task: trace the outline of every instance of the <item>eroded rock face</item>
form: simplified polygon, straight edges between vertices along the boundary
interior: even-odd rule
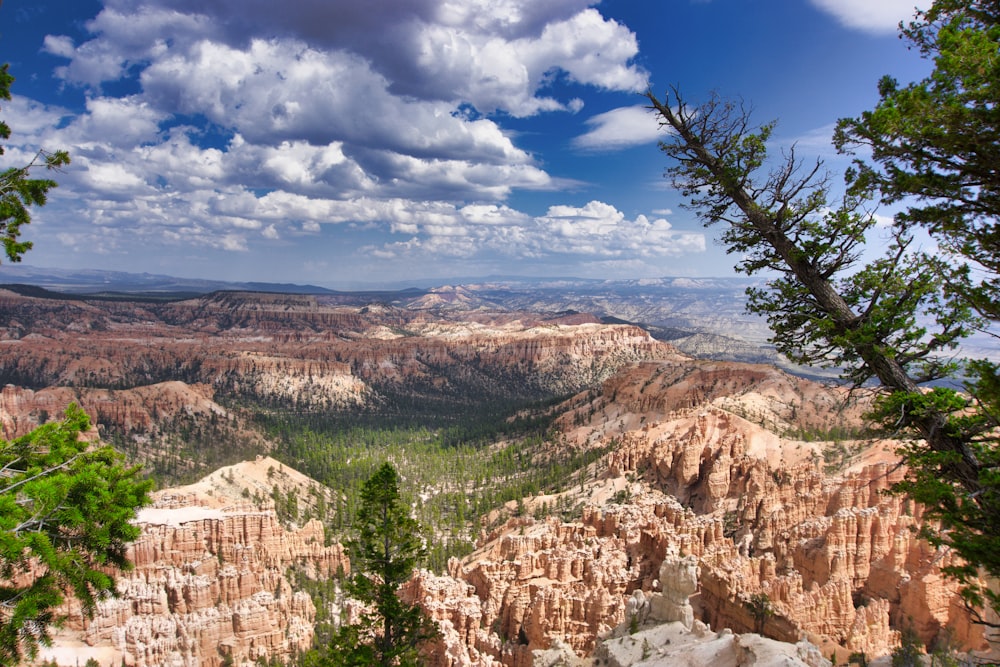
[[[828,650],[864,651],[869,657],[887,654],[898,641],[898,624],[910,621],[927,643],[947,628],[967,647],[983,648],[983,636],[960,605],[954,584],[939,573],[950,557],[929,547],[913,530],[920,522],[920,508],[886,491],[901,477],[890,442],[866,442],[843,454],[834,442],[806,442],[782,436],[796,420],[820,431],[828,408],[844,398],[837,392],[760,367],[718,364],[680,368],[668,363],[640,365],[607,381],[601,394],[576,402],[563,421],[562,446],[599,446],[614,437],[616,445],[592,471],[596,476],[583,492],[568,492],[569,503],[580,502],[580,520],[515,518],[486,539],[478,551],[448,569],[454,584],[435,583],[451,592],[451,603],[431,607],[432,613],[458,627],[480,629],[448,635],[437,656],[447,665],[529,665],[535,650],[589,656],[609,632],[638,613],[640,622],[652,617],[653,600],[671,609],[657,613],[740,633],[760,629],[749,602],[754,594],[767,595],[773,613],[762,620],[765,635],[794,644],[805,634]],[[692,590],[691,566],[700,571],[689,617],[683,606],[684,593]],[[842,409],[845,420],[863,410],[863,405]],[[690,407],[688,387],[702,388]],[[458,642],[474,648],[463,655]]]
[[[118,576],[119,597],[102,602],[92,620],[74,614],[49,655],[64,664],[76,664],[72,657],[99,655],[102,663],[135,667],[170,665],[215,667],[230,659],[232,664],[251,663],[259,658],[285,660],[311,646],[316,609],[307,592],[293,589],[287,573],[294,568],[307,576],[328,578],[350,567],[340,545],[325,546],[323,524],[313,519],[296,529],[283,529],[268,501],[261,507],[235,499],[207,484],[158,492],[153,505],[141,511],[137,519],[143,533],[128,553],[136,568]],[[279,464],[269,458],[224,469],[216,474],[246,485],[267,477],[264,471]],[[68,647],[81,647],[67,656]]]
[[[31,389],[59,386],[127,390],[167,382],[207,385],[214,391],[267,403],[293,404],[303,409],[341,409],[365,405],[378,399],[380,388],[395,391],[412,387],[450,397],[474,389],[488,396],[545,396],[568,393],[607,379],[624,364],[662,356],[672,350],[635,326],[602,324],[593,316],[577,314],[542,315],[513,312],[427,310],[428,304],[418,301],[400,307],[380,305],[343,305],[333,296],[220,293],[186,301],[161,304],[37,299],[0,290],[0,382]]]
[[[476,553],[450,564],[445,577],[421,572],[406,588],[407,598],[420,602],[440,622],[443,638],[432,650],[433,665],[529,666],[538,650],[589,657],[631,614],[647,608],[649,618],[676,613],[682,622],[745,633],[759,625],[748,603],[753,595],[766,594],[775,613],[763,620],[764,635],[794,643],[805,633],[828,655],[832,647],[884,656],[897,641],[895,628],[907,618],[927,642],[946,627],[966,646],[980,647],[983,639],[958,602],[953,585],[939,574],[950,558],[915,537],[921,510],[887,491],[899,477],[891,442],[820,441],[831,428],[854,424],[864,405],[842,406],[845,394],[762,366],[671,359],[631,365],[608,336],[639,336],[633,328],[582,327],[545,338],[523,331],[511,337],[475,338],[447,329],[464,342],[458,347],[411,347],[381,330],[388,346],[358,354],[351,372],[362,378],[364,365],[388,363],[390,370],[430,368],[436,354],[473,353],[472,339],[531,369],[585,360],[602,339],[620,369],[599,390],[577,395],[564,405],[556,446],[577,450],[610,447],[582,485],[562,494],[565,517],[544,516],[556,498],[525,500],[528,515],[513,519],[483,538]],[[124,599],[109,604],[101,617],[77,629],[91,644],[113,646],[128,664],[219,664],[226,652],[251,660],[259,656],[285,656],[309,643],[312,603],[292,591],[284,571],[296,564],[324,577],[346,564],[338,548],[326,547],[316,525],[284,532],[267,509],[177,491],[160,497],[160,519],[144,518],[144,538],[135,546],[136,571],[123,578]],[[699,572],[689,614],[682,599],[692,589],[691,560]],[[739,656],[757,650],[731,641],[725,646]],[[664,568],[679,575],[665,586]],[[655,599],[670,607],[653,613]],[[812,443],[794,438],[808,430]]]

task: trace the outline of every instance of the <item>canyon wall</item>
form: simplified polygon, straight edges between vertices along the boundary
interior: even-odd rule
[[[951,557],[917,538],[921,509],[887,490],[901,477],[892,442],[866,438],[861,425],[866,397],[796,378],[766,366],[687,359],[631,324],[604,325],[580,312],[543,315],[468,308],[460,292],[429,294],[407,308],[376,302],[360,306],[312,296],[221,294],[182,302],[135,304],[32,299],[0,291],[0,373],[11,385],[0,391],[0,421],[6,438],[20,435],[76,400],[100,423],[118,428],[129,456],[156,458],[164,444],[151,436],[169,421],[180,435],[202,423],[220,425],[200,442],[215,449],[266,452],[269,444],[243,421],[256,410],[362,411],[396,394],[441,398],[463,405],[575,394],[555,409],[559,415],[546,445],[528,456],[557,458],[590,450],[608,451],[560,494],[527,498],[502,510],[518,516],[496,526],[484,521],[476,551],[439,574],[419,573],[403,592],[438,619],[444,638],[432,649],[433,664],[528,667],[544,649],[590,656],[616,628],[631,621],[641,597],[664,593],[661,566],[668,559],[695,558],[700,572],[690,614],[715,629],[754,630],[790,643],[806,635],[824,650],[884,655],[897,643],[899,627],[910,623],[927,643],[949,631],[964,647],[982,648],[983,639],[940,570]],[[104,602],[94,620],[76,619],[59,636],[53,657],[97,657],[106,665],[216,665],[288,658],[311,644],[316,611],[301,578],[326,579],[350,566],[316,521],[283,528],[269,498],[275,484],[311,484],[274,460],[260,459],[214,473],[194,487],[162,491],[139,519],[144,533],[131,552],[137,568],[121,577],[121,598]],[[774,613],[761,621],[750,601],[764,595]],[[206,453],[186,450],[163,453],[178,459]]]
[[[173,303],[124,303],[104,301],[60,301],[27,297],[0,289],[0,382],[35,390],[54,386],[127,389],[171,381],[209,385],[217,392],[274,403],[296,404],[301,408],[337,409],[365,405],[378,399],[380,389],[413,386],[447,395],[476,391],[486,395],[539,397],[576,391],[611,376],[624,363],[658,357],[668,349],[638,327],[601,325],[593,316],[476,311],[453,314],[382,305],[344,306],[317,297],[228,293]]]

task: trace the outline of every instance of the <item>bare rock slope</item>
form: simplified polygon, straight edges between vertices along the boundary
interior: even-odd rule
[[[974,625],[940,568],[949,562],[950,554],[932,549],[916,535],[921,509],[886,491],[900,477],[891,442],[807,442],[782,435],[782,425],[795,421],[823,429],[832,406],[843,405],[843,393],[766,368],[733,364],[663,362],[637,365],[607,381],[601,392],[584,397],[564,416],[562,446],[589,447],[614,439],[617,446],[593,469],[590,481],[563,503],[577,504],[580,518],[514,518],[486,539],[478,551],[462,561],[453,561],[446,578],[425,574],[413,583],[412,598],[424,601],[445,629],[439,664],[530,665],[536,652],[563,646],[578,657],[593,656],[605,639],[636,612],[632,597],[638,591],[656,593],[663,585],[660,570],[665,560],[684,555],[696,558],[701,571],[693,601],[693,617],[713,628],[743,633],[762,630],[768,637],[793,643],[808,636],[827,655],[863,651],[870,657],[887,654],[898,642],[898,627],[910,622],[926,643],[947,632],[968,648],[986,648],[980,628]],[[761,625],[751,601],[755,595],[765,595],[771,610]],[[855,421],[863,406],[852,405],[838,412],[846,424]],[[557,499],[546,498],[526,502],[537,513]]]

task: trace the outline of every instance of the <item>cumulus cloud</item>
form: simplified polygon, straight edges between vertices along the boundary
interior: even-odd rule
[[[588,150],[614,150],[654,142],[661,138],[661,131],[655,116],[645,106],[638,105],[614,109],[594,116],[585,122],[591,128],[588,132],[575,138],[572,144],[578,148]]]
[[[836,18],[845,27],[873,33],[891,33],[896,31],[900,22],[906,22],[913,17],[916,7],[927,8],[930,3],[925,0],[810,0],[814,6]]]
[[[507,207],[470,206],[459,209],[443,209],[418,212],[394,224],[393,231],[409,238],[379,246],[372,246],[369,251],[379,257],[425,257],[428,253],[452,257],[473,257],[486,253],[512,257],[553,258],[573,256],[595,261],[644,258],[653,259],[705,251],[705,236],[699,232],[676,231],[665,218],[650,219],[642,214],[631,220],[613,206],[603,202],[592,201],[581,207],[558,205],[550,207],[543,216],[531,216]]]
[[[386,79],[394,95],[451,103],[462,99],[484,113],[501,110],[518,116],[571,107],[573,100],[559,100],[539,94],[552,70],[562,70],[572,81],[613,90],[640,90],[646,86],[647,73],[630,61],[639,51],[633,32],[589,7],[593,0],[564,0],[541,3],[530,0],[456,2],[445,0],[377,0],[361,5],[354,0],[299,0],[282,4],[261,0],[108,0],[100,14],[87,25],[96,38],[72,48],[65,36],[52,36],[46,41],[49,52],[73,59],[62,71],[67,80],[91,84],[118,79],[129,67],[157,61],[188,49],[196,42],[212,42],[240,52],[257,39],[309,44],[325,53],[346,52],[366,61],[372,69]]]
[[[116,250],[140,242],[245,252],[260,244],[287,244],[337,225],[367,239],[389,234],[390,241],[367,243],[366,252],[377,258],[584,257],[596,262],[620,263],[705,250],[703,234],[677,231],[661,216],[627,218],[612,205],[595,201],[582,206],[551,206],[543,216],[520,211],[506,202],[516,190],[556,190],[568,184],[552,175],[501,126],[501,118],[578,113],[584,105],[572,88],[582,86],[608,91],[637,91],[647,87],[647,73],[633,62],[639,48],[633,32],[595,10],[593,0],[349,0],[104,0],[102,11],[85,25],[91,38],[77,43],[67,36],[49,35],[44,50],[67,61],[56,72],[67,84],[84,88],[87,108],[75,115],[14,98],[12,124],[25,133],[7,157],[25,155],[39,145],[67,147],[75,161],[60,180],[74,200],[56,198],[46,212],[74,210],[74,222],[60,232],[69,247],[85,247],[99,227],[102,248]],[[592,117],[575,146],[588,150],[617,148],[656,140],[656,120],[641,107],[625,107]]]

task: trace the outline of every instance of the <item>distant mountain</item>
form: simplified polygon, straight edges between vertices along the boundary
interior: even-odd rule
[[[661,340],[667,340],[688,353],[725,359],[781,363],[767,342],[768,330],[762,318],[744,313],[746,287],[755,283],[745,278],[696,278],[670,277],[618,280],[554,277],[491,276],[428,286],[428,281],[413,281],[423,287],[401,286],[397,289],[340,291],[318,286],[287,283],[242,282],[181,278],[165,275],[98,270],[71,270],[0,265],[0,285],[25,296],[54,299],[81,298],[108,300],[171,301],[194,298],[216,292],[249,292],[330,297],[342,305],[380,303],[417,310],[520,311],[556,313],[589,313],[601,319],[638,324]]]
[[[180,278],[172,276],[146,273],[132,273],[102,270],[73,270],[2,265],[0,269],[0,282],[39,286],[53,291],[75,294],[166,294],[192,296],[225,290],[234,290],[297,294],[331,294],[335,291],[312,285],[300,285],[288,283],[241,282]]]

